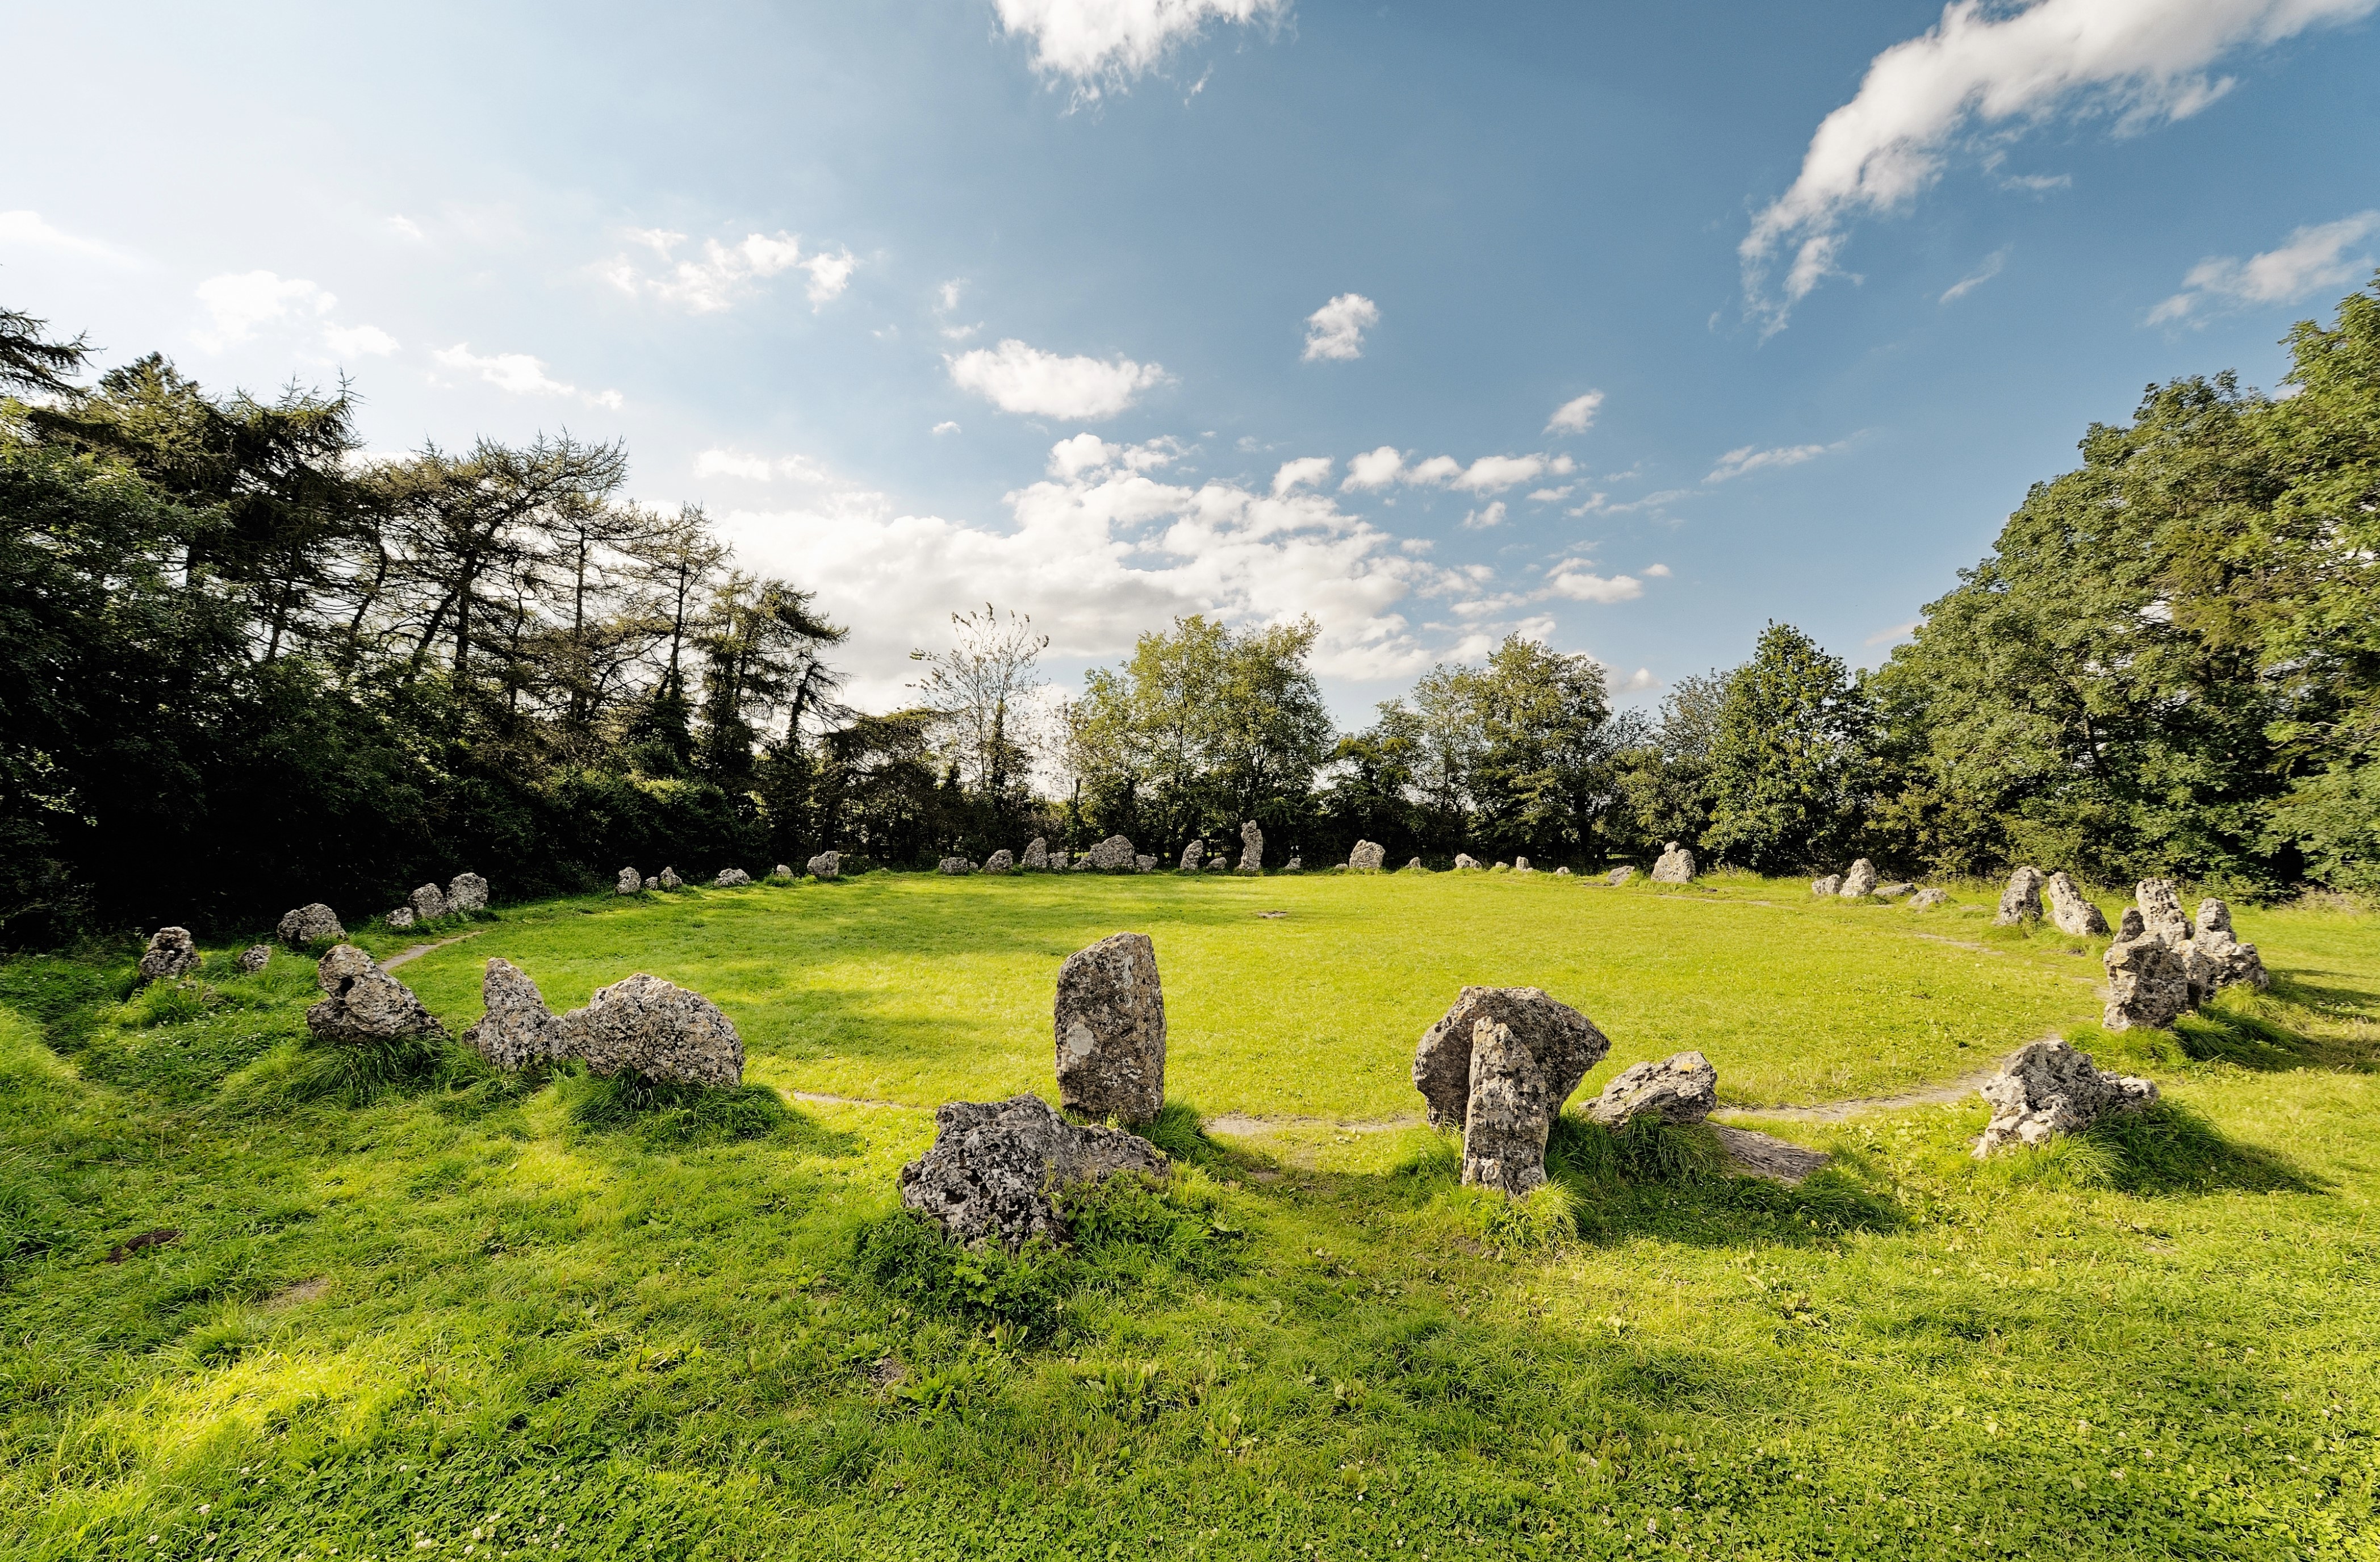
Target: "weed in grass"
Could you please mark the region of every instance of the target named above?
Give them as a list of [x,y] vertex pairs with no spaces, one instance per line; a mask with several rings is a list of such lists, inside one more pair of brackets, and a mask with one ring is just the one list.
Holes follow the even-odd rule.
[[1056,1332],[1064,1303],[1079,1285],[1078,1266],[1073,1256],[1037,1239],[1014,1255],[993,1247],[972,1251],[948,1241],[939,1225],[905,1208],[862,1226],[855,1239],[851,1265],[857,1277],[885,1297],[936,1314],[1008,1324],[1030,1343],[1044,1342]]

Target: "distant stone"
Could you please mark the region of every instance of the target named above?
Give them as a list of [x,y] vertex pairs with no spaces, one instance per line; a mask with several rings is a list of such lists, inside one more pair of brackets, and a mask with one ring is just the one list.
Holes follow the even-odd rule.
[[1203,866],[1206,854],[1204,840],[1194,839],[1184,848],[1179,860],[1178,870],[1182,872],[1198,872]]
[[2193,1003],[2192,971],[2183,953],[2144,930],[2135,936],[2116,939],[2103,955],[2109,994],[2101,1022],[2109,1031],[2168,1027]]
[[624,867],[617,875],[614,893],[619,896],[632,896],[640,893],[644,887],[644,882],[641,874],[632,867]]
[[1253,820],[1244,822],[1240,829],[1242,850],[1237,867],[1239,872],[1254,873],[1261,872],[1264,850],[1264,836],[1258,824]]
[[963,856],[949,856],[940,860],[937,871],[942,874],[962,876],[975,873],[977,865]]
[[1669,842],[1650,875],[1651,881],[1658,883],[1682,884],[1691,882],[1696,874],[1696,864],[1693,854],[1677,842]]
[[1425,1096],[1432,1127],[1461,1127],[1465,1121],[1472,1072],[1471,1053],[1477,1025],[1491,1019],[1509,1028],[1543,1074],[1553,1113],[1558,1113],[1584,1076],[1609,1052],[1609,1042],[1587,1017],[1535,987],[1464,986],[1453,1006],[1421,1035],[1411,1072],[1415,1089]]
[[143,982],[176,980],[198,969],[201,959],[189,930],[179,926],[166,926],[159,929],[149,940],[137,966],[138,973]]
[[2109,927],[2101,909],[2084,896],[2073,879],[2061,869],[2048,875],[2042,885],[2047,901],[2047,919],[2060,931],[2073,936],[2106,936],[2109,932]]
[[1567,865],[1556,867],[1553,873],[1555,876],[1572,876],[1572,871]]
[[489,958],[482,980],[484,1016],[460,1038],[498,1068],[510,1071],[566,1056],[564,1033],[558,1019],[550,1012],[534,980],[504,959]]
[[2256,946],[2238,940],[2232,929],[2229,909],[2222,899],[2211,897],[2203,900],[2196,916],[2197,934],[2192,942],[2204,949],[2213,969],[2215,988],[2244,983],[2261,992],[2270,986],[2270,979]]
[[1605,877],[1604,881],[1608,886],[1620,886],[1631,882],[1636,875],[1637,870],[1632,866],[1623,866],[1611,870]]
[[807,861],[806,870],[808,875],[817,879],[831,880],[839,878],[841,870],[841,852],[834,850],[826,850],[815,855]]
[[748,873],[739,868],[731,867],[722,870],[714,878],[714,887],[737,887],[748,885],[753,882]]
[[790,880],[795,876],[793,870],[789,864],[781,863],[774,866],[771,876],[772,880]]
[[417,921],[414,911],[409,904],[393,909],[385,916],[384,921],[391,929],[402,931],[412,928]]
[[2140,1110],[2158,1101],[2157,1086],[2146,1079],[2101,1073],[2089,1056],[2056,1039],[2032,1043],[2006,1059],[1999,1072],[1979,1088],[1992,1107],[1991,1120],[1973,1153],[1979,1159],[2008,1144],[2039,1145],[2057,1135],[2081,1132],[2109,1115]]
[[1873,893],[1876,897],[1890,900],[1899,899],[1912,895],[1917,887],[1914,884],[1907,882],[1895,882],[1878,885]]
[[1056,1072],[1062,1107],[1079,1116],[1143,1123],[1155,1117],[1163,1104],[1167,1031],[1164,1002],[1152,941],[1144,934],[1120,932],[1068,957],[1059,971],[1053,1007]]
[[1842,885],[1842,874],[1830,874],[1812,882],[1811,887],[1814,897],[1829,897],[1837,895]]
[[448,914],[470,913],[484,910],[488,905],[490,885],[485,878],[472,872],[465,872],[455,876],[447,886],[445,897]]
[[1676,1125],[1700,1123],[1717,1107],[1717,1070],[1700,1051],[1686,1051],[1662,1060],[1634,1064],[1611,1080],[1587,1112],[1591,1119],[1607,1128],[1618,1129],[1640,1116]]
[[294,948],[300,948],[318,943],[345,941],[346,934],[336,916],[326,904],[316,902],[285,913],[277,925],[276,934],[283,943]]
[[1135,870],[1139,873],[1146,873],[1155,872],[1160,860],[1154,854],[1137,854],[1135,859]]
[[273,954],[273,946],[268,944],[256,944],[244,950],[238,959],[239,970],[245,974],[252,975],[261,972],[267,968]]
[[1946,904],[1949,897],[1947,891],[1937,887],[1927,887],[1917,891],[1910,902],[1911,909],[1922,910]]
[[1525,1195],[1547,1181],[1543,1157],[1552,1118],[1560,1110],[1545,1066],[1507,1024],[1482,1017],[1472,1027],[1461,1176],[1463,1184],[1497,1188],[1510,1196]]
[[430,884],[418,887],[407,898],[418,921],[434,921],[446,915],[448,908],[444,892],[436,884]]
[[1014,864],[1014,855],[1006,848],[998,848],[985,861],[981,872],[990,874],[1007,874],[1013,871]]
[[2137,903],[2142,912],[2146,933],[2170,946],[2178,947],[2190,939],[2192,928],[2190,919],[2183,912],[2176,888],[2170,881],[2159,878],[2140,882],[2137,887]]
[[2000,898],[1994,924],[2000,926],[2015,926],[2029,922],[2037,922],[2042,917],[2041,893],[2044,878],[2039,870],[2029,866],[2021,866],[2013,872]]
[[594,993],[587,1006],[562,1016],[557,1022],[560,1055],[584,1058],[594,1072],[606,1077],[625,1072],[655,1082],[678,1082],[727,1090],[740,1086],[745,1049],[735,1027],[717,1007],[699,995],[641,971]]
[[1534,871],[1527,857],[1524,855],[1516,855],[1512,869],[1516,873],[1529,873]]
[[1490,867],[1488,871],[1492,873],[1510,873],[1513,870],[1509,863],[1498,862]]
[[1378,873],[1384,868],[1385,848],[1378,843],[1359,839],[1352,850],[1346,865],[1350,872]]
[[664,891],[674,891],[683,887],[683,882],[673,867],[664,867],[655,883]]
[[1066,871],[1069,864],[1069,854],[1064,848],[1054,848],[1049,851],[1047,860],[1050,870],[1060,872]]
[[898,1178],[902,1205],[939,1223],[947,1237],[972,1249],[996,1245],[1014,1251],[1035,1239],[1063,1244],[1071,1237],[1052,1195],[1067,1187],[1126,1172],[1161,1178],[1171,1170],[1166,1156],[1145,1140],[1115,1128],[1070,1125],[1038,1097],[1026,1093],[994,1104],[951,1102],[937,1109],[935,1143],[924,1156],[903,1166]]
[[1130,839],[1123,835],[1114,835],[1095,845],[1087,855],[1087,864],[1091,871],[1113,873],[1135,872],[1137,867],[1137,855]]
[[1018,865],[1025,871],[1046,871],[1050,865],[1050,856],[1046,839],[1037,836],[1028,844]]
[[1293,855],[1283,866],[1282,873],[1302,873],[1302,858]]
[[305,1022],[317,1038],[343,1044],[370,1046],[418,1035],[443,1034],[442,1026],[407,987],[380,969],[364,951],[343,942],[334,946],[318,963],[318,986],[325,996],[307,1010]]
[[1453,860],[1453,869],[1457,871],[1478,871],[1483,869],[1485,865],[1466,853],[1458,852]]
[[1856,860],[1844,876],[1837,893],[1844,898],[1861,898],[1875,893],[1878,881],[1878,874],[1872,861],[1864,858]]

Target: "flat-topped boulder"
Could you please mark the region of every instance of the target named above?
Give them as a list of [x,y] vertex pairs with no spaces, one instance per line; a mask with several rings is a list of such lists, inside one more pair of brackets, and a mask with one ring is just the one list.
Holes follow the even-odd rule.
[[1700,1051],[1685,1051],[1657,1062],[1637,1062],[1613,1078],[1588,1110],[1590,1119],[1605,1127],[1616,1129],[1641,1117],[1679,1126],[1703,1122],[1717,1106],[1717,1070]]
[[1171,1170],[1167,1157],[1146,1141],[1116,1128],[1070,1125],[1040,1097],[1026,1093],[995,1103],[950,1102],[937,1109],[935,1142],[926,1154],[904,1166],[898,1176],[902,1204],[937,1222],[949,1239],[974,1249],[993,1245],[1014,1251],[1035,1239],[1062,1244],[1071,1238],[1053,1195],[1066,1188],[1125,1172],[1160,1178]]
[[1691,882],[1696,876],[1696,861],[1692,852],[1676,842],[1668,842],[1649,877],[1656,883],[1682,884]]
[[1460,1128],[1466,1122],[1472,1069],[1471,1050],[1478,1022],[1489,1019],[1508,1027],[1542,1072],[1553,1112],[1558,1113],[1585,1074],[1609,1052],[1609,1041],[1586,1016],[1534,987],[1464,986],[1453,1006],[1424,1032],[1417,1043],[1412,1071],[1415,1087],[1425,1097],[1432,1127]]
[[723,1012],[701,995],[640,971],[592,994],[588,1005],[559,1018],[557,1044],[565,1055],[584,1058],[594,1072],[606,1077],[625,1072],[655,1082],[676,1082],[724,1089],[739,1087],[745,1056],[741,1036]]
[[1991,1120],[1973,1153],[1979,1159],[2010,1144],[2040,1145],[2057,1135],[2080,1132],[2109,1115],[2140,1110],[2158,1101],[2157,1088],[2151,1080],[2102,1073],[2088,1056],[2063,1041],[2052,1039],[2033,1043],[2010,1056],[1980,1090],[1992,1107]]
[[1604,882],[1608,886],[1621,886],[1631,882],[1637,874],[1637,870],[1632,866],[1621,866],[1609,871],[1605,877]]
[[323,942],[344,942],[346,934],[337,917],[327,904],[315,902],[286,912],[276,926],[276,937],[295,949]]
[[1056,1076],[1062,1107],[1079,1116],[1140,1123],[1153,1119],[1163,1105],[1167,1032],[1163,995],[1151,938],[1141,933],[1118,933],[1069,956],[1059,970],[1053,1005]]
[[2071,936],[2106,936],[2111,932],[2103,912],[2083,893],[2070,874],[2061,870],[2049,874],[2043,886],[2046,897],[2048,920],[2060,931]]
[[197,970],[202,960],[189,930],[176,924],[159,928],[149,940],[137,964],[138,975],[142,982],[176,980]]
[[753,882],[748,873],[739,868],[731,867],[721,870],[714,879],[714,887],[738,887],[749,885]]
[[317,981],[324,997],[306,1010],[306,1023],[313,1036],[341,1044],[371,1046],[419,1035],[443,1034],[442,1026],[410,989],[382,970],[362,949],[341,942],[326,953],[318,963]]
[[962,856],[948,856],[940,860],[937,870],[941,874],[960,876],[970,874],[977,871],[976,864]]
[[1920,910],[1929,909],[1949,903],[1949,897],[1947,891],[1937,887],[1927,887],[1917,890],[1909,902],[1910,909]]
[[1831,874],[1811,881],[1812,895],[1816,897],[1834,897],[1842,887],[1842,874]]
[[1876,897],[1889,900],[1895,900],[1906,897],[1914,893],[1917,887],[1912,882],[1889,882],[1878,885],[1873,893]]
[[2037,868],[2022,865],[2013,872],[2002,894],[1995,918],[1995,926],[2015,926],[2040,921],[2042,914],[2041,892],[2045,878]]

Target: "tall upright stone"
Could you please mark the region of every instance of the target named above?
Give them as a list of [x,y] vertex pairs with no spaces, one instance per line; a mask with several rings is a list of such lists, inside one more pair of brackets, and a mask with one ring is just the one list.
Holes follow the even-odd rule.
[[456,874],[444,891],[448,914],[470,913],[484,910],[488,905],[490,887],[487,880],[478,873],[468,871]]
[[2041,893],[2044,878],[2039,869],[2022,865],[2013,872],[2000,898],[1994,925],[2013,926],[2038,922],[2042,915]]
[[632,867],[624,867],[617,875],[614,891],[616,896],[632,896],[641,893],[644,887],[644,880],[639,872]]
[[2169,1027],[2193,1002],[2192,976],[2183,953],[2145,929],[2135,936],[2114,940],[2102,956],[2110,994],[2101,1021],[2108,1031]]
[[1205,842],[1201,839],[1193,839],[1183,849],[1178,863],[1179,872],[1194,873],[1202,870],[1206,854]]
[[2259,991],[2269,989],[2270,980],[2256,946],[2240,941],[2233,931],[2228,906],[2219,898],[2204,898],[2195,918],[2197,931],[2192,942],[2204,951],[2212,970],[2216,989],[2241,982]]
[[443,1027],[409,989],[378,967],[363,950],[345,943],[334,946],[318,963],[318,986],[325,996],[308,1009],[305,1017],[310,1031],[320,1039],[347,1045],[370,1046],[419,1035],[443,1034]]
[[1472,1068],[1471,1054],[1477,1025],[1491,1019],[1513,1031],[1544,1074],[1552,1111],[1558,1113],[1584,1076],[1608,1053],[1609,1043],[1587,1017],[1535,987],[1497,987],[1463,986],[1454,1005],[1424,1032],[1417,1044],[1411,1073],[1415,1088],[1425,1097],[1432,1127],[1460,1127],[1465,1122]]
[[1471,1039],[1461,1176],[1463,1184],[1496,1188],[1511,1196],[1524,1195],[1545,1183],[1544,1154],[1551,1122],[1560,1104],[1553,1098],[1545,1064],[1507,1025],[1484,1017],[1474,1023]]
[[487,960],[483,977],[483,1016],[461,1038],[497,1068],[510,1071],[566,1056],[566,1045],[560,1022],[548,1007],[535,981],[509,962],[499,958]]
[[152,934],[138,962],[138,974],[142,982],[176,980],[197,970],[201,958],[188,929],[178,926],[165,926]]
[[830,849],[817,854],[808,860],[806,865],[807,873],[815,879],[831,880],[839,878],[841,871],[841,852]]
[[1050,867],[1047,838],[1037,836],[1028,845],[1018,865],[1025,871],[1035,872],[1045,871]]
[[1673,884],[1690,883],[1696,875],[1696,863],[1692,852],[1676,842],[1667,842],[1664,850],[1649,876],[1653,882]]
[[2073,879],[2064,870],[2049,874],[2044,885],[2048,906],[2049,921],[2061,931],[2072,936],[2107,936],[2109,933],[2109,927],[2101,909],[2084,896]]
[[1258,824],[1253,820],[1243,823],[1240,831],[1243,847],[1237,871],[1242,873],[1253,873],[1261,872],[1264,849],[1264,836]]
[[1843,876],[1837,892],[1841,898],[1862,898],[1875,893],[1878,884],[1878,874],[1872,861],[1864,857],[1856,860]]
[[1378,843],[1359,839],[1352,850],[1347,864],[1348,871],[1361,873],[1378,873],[1383,870],[1385,859],[1385,847]]
[[2175,886],[2169,880],[2151,879],[2138,884],[2136,897],[2147,934],[2176,948],[2189,941],[2192,930],[2191,921],[2183,910]]
[[1141,933],[1118,933],[1068,957],[1059,971],[1053,1007],[1056,1071],[1062,1107],[1080,1116],[1141,1123],[1153,1119],[1163,1105],[1166,1029],[1164,1003],[1152,939]]
[[437,920],[448,914],[448,905],[443,890],[434,883],[421,885],[411,893],[408,902],[419,921],[429,921]]

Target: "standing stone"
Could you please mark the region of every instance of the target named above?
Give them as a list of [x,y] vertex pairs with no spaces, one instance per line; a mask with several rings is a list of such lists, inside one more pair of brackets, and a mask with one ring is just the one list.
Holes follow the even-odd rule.
[[1632,866],[1622,866],[1612,870],[1607,874],[1604,882],[1609,886],[1618,886],[1626,885],[1636,876],[1636,869]]
[[1068,957],[1058,974],[1053,1012],[1056,1068],[1062,1106],[1078,1116],[1141,1123],[1154,1118],[1163,1104],[1166,1031],[1164,1004],[1152,940],[1144,934],[1121,932]]
[[1994,926],[2011,926],[2038,921],[2042,917],[2041,893],[2044,878],[2039,870],[2030,866],[2021,866],[2013,872],[2000,898]]
[[714,887],[737,887],[748,885],[752,883],[750,875],[745,871],[738,868],[730,867],[722,870],[714,877]]
[[1171,1170],[1166,1156],[1147,1141],[1118,1128],[1069,1125],[1039,1097],[1026,1094],[990,1104],[953,1102],[937,1108],[935,1143],[924,1156],[905,1165],[898,1176],[902,1204],[939,1223],[949,1239],[975,1249],[996,1243],[1013,1252],[1036,1238],[1063,1243],[1071,1236],[1051,1195],[1064,1187],[1125,1172],[1162,1178]]
[[[1282,873],[1302,873],[1302,857],[1293,856],[1283,866]],[[1415,862],[1418,865],[1418,858]]]
[[595,991],[587,1006],[562,1016],[557,1022],[557,1056],[582,1056],[596,1074],[608,1077],[624,1071],[654,1082],[678,1082],[722,1089],[739,1087],[745,1054],[739,1033],[722,1010],[699,995],[640,971],[617,983]]
[[1916,892],[1909,903],[1912,909],[1925,910],[1947,903],[1949,897],[1947,891],[1937,887],[1928,887]]
[[1350,872],[1375,873],[1382,871],[1385,860],[1385,848],[1378,843],[1359,839],[1352,850],[1346,865]]
[[2103,955],[2110,995],[2101,1022],[2109,1031],[2168,1027],[2192,1004],[2192,974],[2183,954],[2145,930],[2136,936],[2115,940]]
[[430,884],[418,887],[409,897],[409,904],[418,921],[426,922],[437,920],[447,914],[448,907],[443,891],[436,884]]
[[1686,1051],[1660,1061],[1635,1063],[1614,1078],[1588,1110],[1589,1118],[1609,1129],[1619,1129],[1638,1117],[1652,1117],[1676,1126],[1703,1122],[1717,1106],[1717,1070],[1700,1051]]
[[268,965],[273,954],[273,947],[268,944],[256,944],[244,950],[238,960],[239,969],[245,974],[252,975],[261,972]]
[[1052,848],[1048,855],[1048,864],[1050,871],[1062,872],[1068,870],[1069,860],[1069,853],[1063,848]]
[[[1135,871],[1144,873],[1153,873],[1159,865],[1160,860],[1155,854],[1137,854],[1135,859]],[[1222,865],[1219,859],[1208,865],[1219,870]]]
[[962,856],[950,856],[940,860],[937,872],[944,874],[963,876],[976,872],[976,865]]
[[986,873],[1005,874],[1014,871],[1014,861],[1013,854],[1006,848],[998,848],[987,859],[982,870]]
[[477,912],[486,909],[489,897],[489,882],[480,874],[467,871],[455,876],[447,887],[445,897],[448,914]]
[[1483,1017],[1475,1023],[1471,1039],[1461,1179],[1463,1184],[1497,1188],[1510,1196],[1524,1195],[1545,1183],[1544,1153],[1550,1125],[1560,1103],[1552,1099],[1546,1068],[1509,1026]]
[[1531,866],[1529,860],[1525,855],[1516,855],[1512,870],[1516,873],[1530,873],[1535,871]]
[[1410,860],[1404,871],[1412,873],[1424,873],[1427,872],[1421,858],[1417,856]]
[[485,1013],[461,1038],[497,1068],[510,1071],[566,1056],[560,1021],[549,1010],[535,982],[506,960],[492,958],[486,962],[482,990]]
[[1835,897],[1842,886],[1842,875],[1831,874],[1813,881],[1811,886],[1814,897]]
[[410,904],[392,909],[384,918],[387,926],[394,930],[407,930],[414,926],[417,919]]
[[1240,831],[1243,846],[1237,871],[1255,874],[1261,872],[1264,848],[1264,836],[1258,824],[1252,820],[1242,824]]
[[2175,886],[2168,880],[2153,879],[2141,882],[2137,887],[2137,902],[2141,909],[2147,933],[2172,947],[2178,947],[2189,941],[2192,925],[2183,911]]
[[619,896],[632,896],[641,893],[644,887],[644,881],[641,874],[632,867],[624,867],[617,875],[614,893]]
[[1678,843],[1669,842],[1650,875],[1652,881],[1658,883],[1684,884],[1692,881],[1696,872],[1695,860],[1692,853]]
[[665,891],[675,891],[683,887],[683,881],[672,867],[665,866],[655,882]]
[[784,880],[789,881],[795,876],[793,870],[789,864],[780,863],[773,868],[771,876],[771,880]]
[[1045,838],[1037,836],[1028,845],[1018,865],[1024,870],[1035,872],[1047,870],[1050,865],[1048,846]]
[[841,852],[833,850],[827,850],[815,855],[807,861],[806,872],[815,879],[831,880],[840,878]]
[[1878,874],[1872,861],[1864,857],[1856,860],[1843,876],[1838,894],[1844,898],[1860,898],[1874,894],[1878,883]]
[[1229,872],[1231,865],[1226,854],[1220,851],[1209,855],[1205,864],[1205,871],[1210,873]]
[[1133,872],[1137,868],[1136,854],[1130,838],[1116,834],[1098,843],[1087,855],[1087,865],[1092,871],[1114,873]]
[[1179,860],[1178,871],[1193,873],[1199,871],[1203,865],[1206,852],[1203,840],[1194,839],[1184,848]]
[[2192,943],[2204,950],[2212,969],[2215,989],[2243,982],[2261,992],[2269,988],[2270,979],[2255,946],[2239,941],[2233,932],[2228,906],[2219,898],[2204,898],[2196,915],[2197,933]]
[[2010,1143],[2039,1145],[2054,1135],[2079,1132],[2108,1115],[2140,1110],[2158,1101],[2157,1086],[2146,1079],[2101,1073],[2089,1056],[2059,1039],[2032,1043],[2007,1058],[1998,1073],[1979,1088],[1993,1108],[1990,1121],[1973,1153],[1979,1159]]
[[318,1038],[343,1044],[370,1046],[418,1035],[443,1034],[443,1028],[409,989],[379,968],[364,951],[344,942],[333,947],[318,963],[318,986],[326,996],[305,1012],[309,1031]]
[[1480,871],[1484,865],[1477,860],[1465,853],[1458,852],[1454,858],[1452,866],[1455,871]]
[[346,934],[336,916],[326,904],[316,902],[285,913],[277,925],[276,934],[282,942],[296,949],[324,941],[335,943],[345,941]]
[[1558,1112],[1586,1073],[1609,1052],[1609,1042],[1587,1017],[1534,987],[1465,986],[1446,1014],[1425,1031],[1417,1043],[1411,1076],[1428,1105],[1428,1118],[1433,1127],[1458,1127],[1465,1122],[1472,1073],[1471,1051],[1478,1023],[1490,1019],[1510,1029],[1543,1071],[1553,1114]]
[[2062,870],[2049,875],[2044,885],[2048,903],[2049,920],[2062,932],[2074,936],[2104,936],[2108,934],[2109,927],[2100,909],[2084,896],[2070,875]]
[[177,979],[198,969],[201,958],[188,929],[178,926],[164,926],[152,934],[138,962],[138,974],[143,982]]

